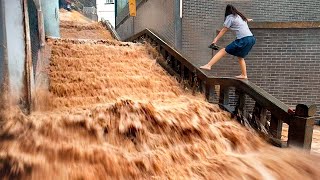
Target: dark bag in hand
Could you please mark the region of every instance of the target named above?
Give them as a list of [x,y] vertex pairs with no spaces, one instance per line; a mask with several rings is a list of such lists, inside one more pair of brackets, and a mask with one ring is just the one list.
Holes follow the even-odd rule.
[[213,43],[209,45],[209,49],[210,48],[214,50],[218,50],[220,47]]

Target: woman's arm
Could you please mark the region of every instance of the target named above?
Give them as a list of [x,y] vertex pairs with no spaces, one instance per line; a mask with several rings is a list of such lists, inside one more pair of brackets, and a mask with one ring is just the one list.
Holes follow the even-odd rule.
[[229,30],[227,29],[229,28],[226,27],[222,28],[218,35],[217,35],[215,39],[214,37],[213,43],[216,44],[219,39]]

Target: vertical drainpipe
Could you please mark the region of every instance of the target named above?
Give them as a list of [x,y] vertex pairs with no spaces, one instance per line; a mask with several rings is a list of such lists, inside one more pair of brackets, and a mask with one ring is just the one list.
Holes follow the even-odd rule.
[[33,72],[31,46],[30,28],[29,19],[29,15],[28,4],[27,0],[23,0],[23,9],[24,23],[25,43],[25,71],[24,76],[25,81],[24,85],[25,87],[26,105],[27,105],[26,109],[28,114],[30,114],[33,108],[33,100],[32,102],[33,94],[33,83],[32,85],[33,79]]
[[45,43],[45,35],[43,15],[41,4],[40,0],[34,0],[35,4],[37,8],[38,22],[39,37],[40,43],[41,48],[44,47]]
[[59,24],[60,26],[59,17],[59,0],[41,0],[41,4],[43,15],[44,24],[45,34],[46,36],[56,38],[60,38],[60,29]]
[[115,0],[115,25],[114,29],[117,25],[117,20],[116,22],[117,12],[117,8],[118,0]]
[[180,8],[179,6],[180,12],[179,10],[180,14],[180,18],[182,18],[183,12],[183,0],[180,0]]
[[[0,81],[0,110],[7,108],[8,104],[12,104],[9,102],[8,94],[9,90],[8,68],[7,40],[6,33],[6,28],[5,9],[5,0],[0,0],[1,6],[0,4],[1,11],[0,9],[1,15],[0,13],[1,23],[0,28],[2,29],[2,33],[0,34],[0,38],[2,38],[2,44],[1,42],[0,47],[2,50],[2,57],[0,55],[0,63],[1,63],[0,67],[1,67],[0,71],[1,76],[0,78],[2,78]],[[1,57],[2,58],[2,62],[1,59]],[[0,119],[1,121],[1,116]]]
[[174,23],[175,29],[174,33],[175,41],[175,45],[176,49],[180,50],[181,52],[182,48],[182,13],[183,7],[182,0],[174,0],[174,19],[175,17]]

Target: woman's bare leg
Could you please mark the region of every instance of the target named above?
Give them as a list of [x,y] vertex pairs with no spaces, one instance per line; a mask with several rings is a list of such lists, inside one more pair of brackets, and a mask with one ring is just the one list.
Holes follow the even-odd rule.
[[217,62],[228,53],[224,50],[226,49],[224,48],[220,50],[207,64],[200,67],[202,69],[211,70],[211,66],[212,66]]
[[237,76],[236,77],[236,78],[243,79],[247,79],[247,77],[246,64],[244,58],[238,57],[238,61],[241,69],[241,75]]

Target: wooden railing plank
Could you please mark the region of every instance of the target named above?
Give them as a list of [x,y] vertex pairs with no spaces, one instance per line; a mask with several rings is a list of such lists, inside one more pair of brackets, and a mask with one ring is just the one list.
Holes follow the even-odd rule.
[[276,138],[277,139],[281,139],[282,127],[282,121],[280,120],[275,116],[274,115],[273,113],[271,116],[271,119],[270,124],[269,131],[272,137]]
[[221,104],[225,106],[229,105],[229,87],[224,86],[220,85],[220,91],[219,104]]

